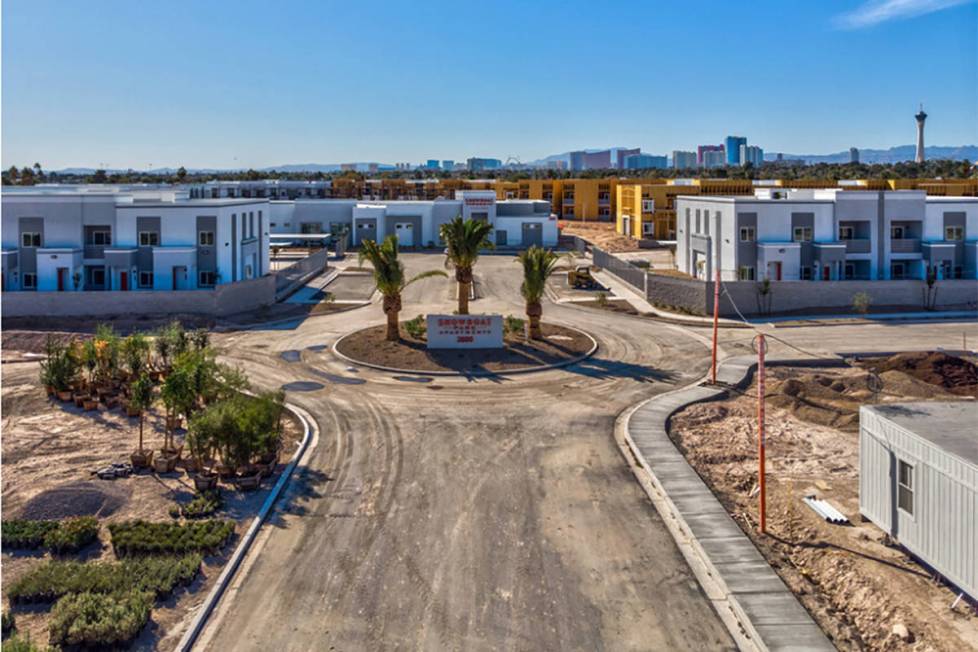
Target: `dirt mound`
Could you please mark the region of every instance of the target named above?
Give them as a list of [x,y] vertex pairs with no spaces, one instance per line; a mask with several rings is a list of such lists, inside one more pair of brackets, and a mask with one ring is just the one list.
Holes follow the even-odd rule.
[[905,353],[882,358],[870,358],[857,361],[858,365],[879,375],[891,371],[898,371],[923,382],[940,387],[953,394],[978,397],[978,366],[967,360],[941,352],[929,353]]
[[122,487],[103,481],[98,483],[90,482],[80,482],[67,484],[47,490],[31,498],[22,509],[21,518],[36,520],[41,519],[58,519],[76,516],[109,516],[122,506],[128,497],[128,492]]

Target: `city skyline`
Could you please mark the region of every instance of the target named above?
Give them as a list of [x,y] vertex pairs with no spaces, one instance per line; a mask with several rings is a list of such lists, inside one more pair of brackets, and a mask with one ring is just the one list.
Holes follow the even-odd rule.
[[[159,7],[107,2],[96,12],[63,4],[8,2],[3,6],[3,164],[142,169],[185,166],[199,168],[262,168],[307,162],[463,160],[475,156],[534,160],[575,149],[635,146],[650,154],[667,155],[742,134],[768,152],[821,153],[894,146],[913,142],[913,112],[923,100],[929,115],[927,141],[943,146],[978,143],[974,106],[978,105],[973,61],[943,53],[975,50],[976,3],[945,0],[842,2],[831,8],[758,3],[748,10],[718,4],[694,16],[680,6],[614,5],[595,17],[585,4],[524,7],[502,3],[486,10],[427,3],[423,9],[389,5],[367,16],[348,6],[297,2],[275,9],[277,20],[246,5],[214,3],[185,12]],[[707,33],[716,45],[701,52],[680,45]],[[611,45],[600,57],[579,38],[554,39],[564,33]],[[626,106],[617,101],[622,84],[633,84]],[[526,47],[542,48],[547,56],[525,56]],[[772,19],[792,29],[768,30]],[[888,72],[881,79],[877,69],[884,60]],[[67,60],[86,61],[88,65],[65,66]],[[409,23],[413,29],[402,34],[396,26]],[[754,48],[733,48],[744,41]]]

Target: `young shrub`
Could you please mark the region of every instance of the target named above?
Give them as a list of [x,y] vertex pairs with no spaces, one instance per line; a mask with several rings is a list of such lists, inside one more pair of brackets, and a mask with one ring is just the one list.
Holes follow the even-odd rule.
[[423,339],[426,335],[426,323],[424,315],[419,314],[414,318],[404,323],[405,329],[411,337],[417,340]]
[[516,334],[520,334],[524,331],[525,321],[522,319],[511,315],[507,315],[504,320],[504,329],[507,333]]
[[215,553],[229,540],[234,531],[234,524],[229,521],[213,519],[203,521],[183,524],[168,522],[150,522],[138,520],[110,524],[109,529],[112,536],[112,544],[117,556],[123,557],[132,555],[151,554],[200,552]]
[[603,308],[607,306],[608,304],[607,294],[604,292],[598,292],[596,296],[596,302],[598,306]]
[[194,497],[191,501],[182,507],[178,506],[177,509],[178,515],[182,515],[185,519],[201,519],[212,515],[223,506],[223,500],[218,490],[212,490],[203,492]]
[[49,628],[50,641],[56,645],[111,648],[124,645],[135,638],[148,621],[152,605],[152,595],[144,592],[131,591],[114,594],[82,593],[62,597],[52,610]]
[[3,521],[0,525],[0,537],[3,549],[36,549],[41,548],[48,533],[58,528],[59,522],[50,520],[23,520],[15,519]]
[[16,627],[16,623],[14,615],[9,610],[4,610],[2,613],[2,635],[6,636],[12,632]]
[[852,296],[852,306],[854,311],[860,314],[864,315],[868,313],[872,302],[872,297],[867,293],[863,292],[859,292]]
[[97,539],[99,528],[97,519],[90,516],[65,519],[55,528],[47,532],[44,537],[44,546],[50,549],[54,554],[61,554],[78,551],[90,544]]
[[24,637],[18,635],[14,635],[3,641],[2,648],[2,652],[52,652],[53,648],[45,646],[44,647],[34,644],[31,640],[29,634]]

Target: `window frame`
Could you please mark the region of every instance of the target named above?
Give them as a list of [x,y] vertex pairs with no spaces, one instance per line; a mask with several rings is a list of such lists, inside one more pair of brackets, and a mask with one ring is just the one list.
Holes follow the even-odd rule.
[[[198,272],[198,287],[210,288],[217,286],[217,273],[214,271],[202,270]],[[212,279],[210,283],[204,282],[204,275],[209,275]]]
[[[100,286],[104,287],[106,284],[107,276],[106,271],[104,267],[99,267],[97,268],[92,268],[90,274],[91,281],[93,286]],[[99,282],[95,279],[96,274],[101,274],[101,282]]]
[[[964,228],[960,226],[955,226],[945,226],[945,241],[951,242],[952,241],[956,242],[964,240]],[[956,233],[959,237],[951,237],[952,232]]]
[[[160,236],[159,231],[138,231],[138,247],[152,247],[159,246],[160,240]],[[144,236],[148,236],[145,238],[148,242],[144,243],[144,237]]]
[[[137,287],[142,288],[148,288],[150,289],[154,287],[154,272],[150,271],[140,270],[137,276]],[[144,282],[144,275],[148,275],[149,282],[147,283]]]
[[[855,240],[855,227],[851,226],[839,226],[838,238],[840,241],[845,240]],[[849,235],[847,237],[843,235],[843,231],[848,231]]]
[[[21,276],[21,288],[26,289],[37,290],[37,276],[36,272],[24,272]],[[33,278],[33,283],[28,285],[27,280],[28,276]]]
[[756,278],[756,274],[754,266],[747,266],[743,265],[738,267],[738,280],[745,281],[754,281]]
[[[43,244],[40,232],[30,231],[31,232],[26,231],[21,233],[21,248],[41,248]],[[25,242],[29,237],[29,242],[25,243]]]
[[[907,461],[897,458],[897,506],[901,511],[914,518],[915,502],[914,474],[915,466]],[[909,510],[907,507],[907,502],[909,505]],[[904,471],[907,471],[906,476]]]
[[[198,230],[198,246],[214,246],[215,240],[215,232],[212,230]],[[205,242],[205,236],[209,236],[209,242]]]
[[[800,243],[809,242],[813,241],[813,228],[808,226],[794,226],[792,229],[792,241]],[[800,231],[801,237],[798,236]]]
[[[753,226],[739,226],[739,242],[756,242],[756,228]],[[745,238],[745,232],[746,232],[749,237]]]

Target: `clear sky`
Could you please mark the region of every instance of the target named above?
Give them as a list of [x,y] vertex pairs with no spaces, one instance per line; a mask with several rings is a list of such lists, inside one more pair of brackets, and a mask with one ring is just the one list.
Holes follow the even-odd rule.
[[673,2],[476,0],[372,2],[207,0],[132,1],[4,0],[2,16],[2,164],[61,167],[261,167],[292,163],[361,161],[416,162],[429,158],[461,160],[469,156],[518,157],[524,161],[579,148],[634,145],[659,154],[719,141],[728,134],[743,135],[769,152],[816,153],[913,143],[917,103],[925,103],[928,145],[961,145],[978,143],[978,3],[974,0],[776,0]]

